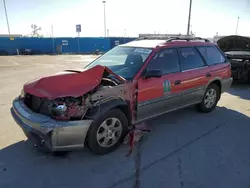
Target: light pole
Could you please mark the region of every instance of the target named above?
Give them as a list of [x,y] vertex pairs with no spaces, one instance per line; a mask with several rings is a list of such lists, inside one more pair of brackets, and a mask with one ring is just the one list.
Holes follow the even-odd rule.
[[107,37],[109,37],[109,29],[107,29]]
[[190,0],[189,11],[188,21],[187,30],[187,35],[189,35],[190,31],[190,26],[191,14],[192,4],[192,0]]
[[54,55],[54,29],[52,24],[51,26],[51,30],[52,44],[52,52]]
[[5,0],[3,0],[3,1],[5,12],[6,19],[8,30],[9,36],[10,34],[10,30],[8,18],[6,5]]
[[239,16],[238,15],[237,21],[236,30],[235,34],[237,35],[238,29],[239,20]]
[[103,1],[102,2],[104,6],[104,37],[106,37],[106,12],[105,7],[106,1],[105,0]]

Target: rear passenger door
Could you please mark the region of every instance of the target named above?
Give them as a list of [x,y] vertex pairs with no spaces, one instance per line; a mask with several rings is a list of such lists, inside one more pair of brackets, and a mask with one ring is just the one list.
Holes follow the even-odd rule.
[[202,47],[197,47],[198,50],[201,54],[205,60],[209,68],[209,71],[211,75],[211,80],[215,78],[215,77],[219,77],[223,81],[224,78],[228,78],[231,77],[230,69],[230,65],[227,61],[223,55],[217,47],[218,46],[200,46]]
[[181,68],[181,84],[183,91],[181,99],[181,102],[182,106],[185,106],[197,103],[201,101],[202,101],[208,81],[210,76],[208,67],[203,59],[195,47],[183,47],[178,49],[179,53],[180,62]]
[[147,66],[145,71],[154,70],[161,70],[162,74],[161,78],[152,78],[146,79],[142,76],[138,81],[138,104],[137,108],[138,110],[137,119],[138,121],[152,117],[163,113],[176,108],[180,107],[181,97],[181,87],[178,81],[181,74],[177,49],[162,49],[152,58],[151,62]]

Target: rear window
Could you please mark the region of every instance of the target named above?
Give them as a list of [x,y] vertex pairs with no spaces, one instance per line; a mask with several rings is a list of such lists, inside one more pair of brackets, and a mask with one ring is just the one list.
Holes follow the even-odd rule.
[[208,47],[197,47],[197,48],[202,55],[206,61],[208,65],[211,65],[223,63],[225,62],[225,58],[224,57],[221,53],[216,47],[212,46]]

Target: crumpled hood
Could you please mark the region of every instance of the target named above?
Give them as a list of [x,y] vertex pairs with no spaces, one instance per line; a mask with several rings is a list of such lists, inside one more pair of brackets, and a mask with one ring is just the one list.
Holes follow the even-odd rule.
[[106,67],[98,65],[92,68],[86,70],[70,71],[61,72],[50,76],[44,77],[28,82],[24,86],[24,92],[40,97],[49,99],[50,100],[61,97],[71,96],[72,97],[78,97],[92,90],[100,84],[102,78],[105,71],[116,76],[120,81],[126,81],[122,77],[118,76]]

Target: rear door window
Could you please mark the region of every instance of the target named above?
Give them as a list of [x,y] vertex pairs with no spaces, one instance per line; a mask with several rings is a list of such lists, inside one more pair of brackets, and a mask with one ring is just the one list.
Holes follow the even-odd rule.
[[192,69],[199,68],[205,66],[205,64],[202,58],[199,54],[195,48],[191,47],[186,47],[188,48],[179,48],[179,53],[181,68],[182,71],[184,71]]
[[207,47],[197,47],[197,48],[204,58],[208,65],[220,64],[225,62],[225,59],[221,52],[214,46],[211,46]]
[[147,69],[150,70],[161,70],[163,75],[173,73],[180,72],[180,66],[179,61],[178,54],[176,49],[165,49],[163,50],[162,50],[158,53],[157,54],[150,63]]

